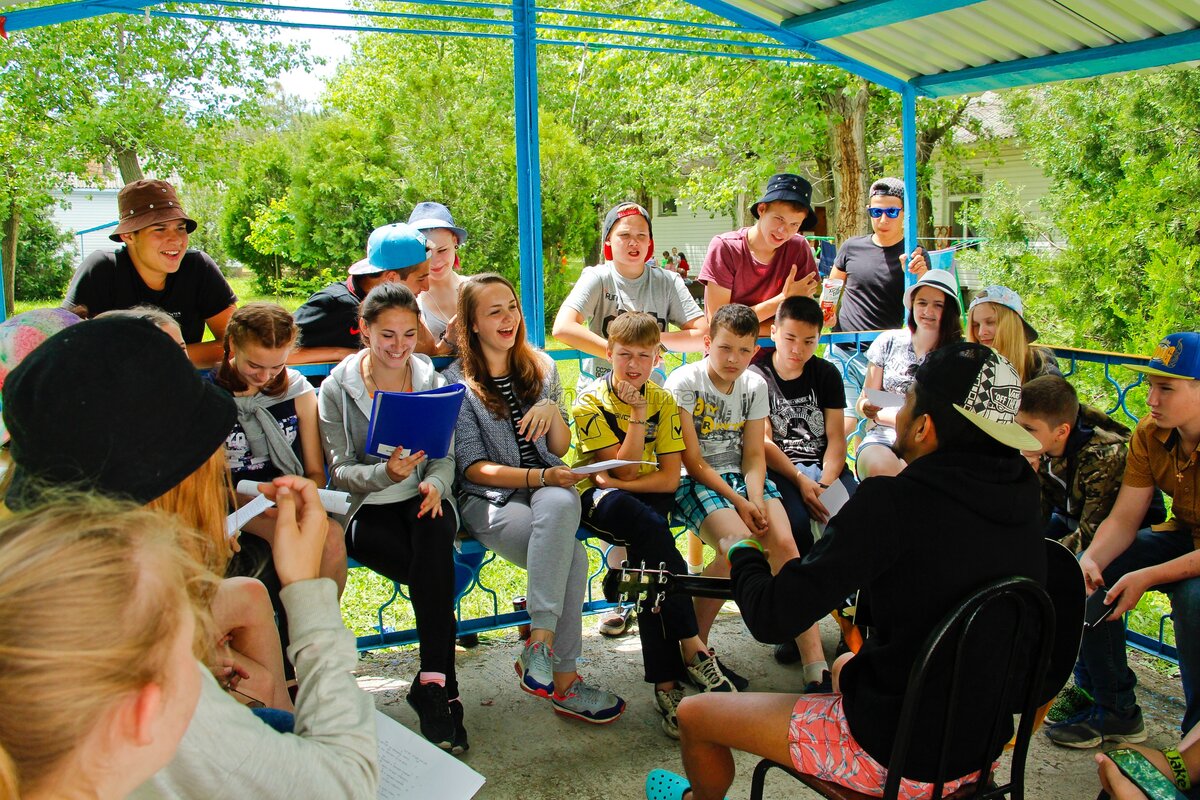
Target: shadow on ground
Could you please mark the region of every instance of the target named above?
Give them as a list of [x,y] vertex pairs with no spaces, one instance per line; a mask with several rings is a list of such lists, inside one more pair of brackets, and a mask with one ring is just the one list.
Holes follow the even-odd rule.
[[[472,748],[462,759],[488,779],[477,797],[486,800],[640,800],[647,771],[660,767],[681,772],[678,743],[662,734],[649,685],[641,681],[640,645],[635,632],[613,641],[594,633],[594,617],[585,617],[584,651],[579,670],[592,682],[617,692],[629,702],[623,718],[608,726],[593,726],[555,716],[548,702],[520,692],[512,663],[519,647],[515,628],[484,636],[478,647],[457,652],[457,666]],[[1094,800],[1099,789],[1093,758],[1095,752],[1057,748],[1036,732],[1027,764],[1026,796],[1032,800]],[[723,659],[751,681],[751,690],[797,692],[804,683],[799,666],[782,667],[773,661],[770,647],[756,642],[745,629],[737,612],[721,613],[711,640]],[[358,684],[373,695],[378,708],[415,731],[418,721],[404,699],[417,668],[417,651],[412,647],[363,655]],[[1164,671],[1153,660],[1136,655],[1131,659],[1139,679],[1139,694],[1152,746],[1165,747],[1176,742],[1183,709],[1182,693],[1177,670]],[[775,771],[768,779],[766,799],[817,797]],[[729,793],[730,800],[748,798],[750,772],[758,759],[736,753],[737,778]],[[837,638],[837,627],[828,619],[821,623],[826,648],[831,654]],[[1001,773],[1007,775],[1008,761],[1003,759]]]

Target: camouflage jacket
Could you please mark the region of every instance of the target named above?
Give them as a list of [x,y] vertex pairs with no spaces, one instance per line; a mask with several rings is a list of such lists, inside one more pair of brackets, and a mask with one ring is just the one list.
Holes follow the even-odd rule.
[[1068,437],[1063,455],[1058,457],[1042,456],[1038,477],[1041,483],[1043,518],[1048,521],[1053,512],[1065,517],[1075,529],[1060,541],[1078,554],[1089,546],[1097,528],[1110,512],[1118,493],[1123,476],[1130,430],[1093,407],[1081,405],[1079,415]]

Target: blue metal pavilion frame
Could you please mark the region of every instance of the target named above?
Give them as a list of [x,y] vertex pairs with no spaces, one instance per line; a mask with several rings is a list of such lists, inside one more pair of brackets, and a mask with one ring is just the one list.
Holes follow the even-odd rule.
[[[537,45],[577,46],[712,57],[835,65],[898,93],[902,96],[906,206],[916,197],[916,97],[920,90],[914,85],[828,49],[800,31],[774,24],[721,0],[692,0],[691,4],[730,21],[731,25],[537,6],[533,0],[512,0],[508,3],[461,0],[423,0],[422,5],[444,6],[467,11],[508,11],[510,20],[466,15],[332,9],[300,5],[220,0],[205,3],[233,10],[265,9],[338,15],[367,20],[451,23],[473,26],[471,30],[440,30],[370,24],[337,24],[254,18],[159,9],[162,3],[139,0],[76,0],[66,3],[12,11],[3,20],[7,33],[114,13],[141,14],[193,20],[339,31],[376,32],[511,40],[513,49],[514,95],[521,301],[531,336],[539,346],[544,345],[545,320],[541,225],[542,217],[538,134]],[[607,23],[634,23],[689,29],[689,34],[538,22],[539,14],[596,21],[597,26]],[[633,39],[653,44],[558,38],[565,33]],[[905,232],[909,250],[916,240],[916,215],[908,215]]]
[[[834,65],[900,94],[906,207],[913,207],[916,196],[916,105],[918,95],[937,97],[1166,65],[1194,58],[1200,43],[1200,29],[1165,36],[1064,53],[1055,53],[904,80],[831,49],[819,40],[935,15],[988,0],[854,0],[776,23],[723,0],[687,0],[692,5],[733,24],[721,24],[540,6],[533,0],[494,2],[466,0],[423,0],[418,5],[451,8],[459,13],[394,12],[229,0],[202,2],[234,11],[271,10],[345,16],[356,24],[316,23],[163,10],[161,0],[74,0],[64,3],[11,11],[0,19],[8,33],[113,13],[142,14],[196,20],[340,31],[378,32],[510,40],[513,48],[514,94],[521,300],[531,334],[539,346],[544,344],[545,319],[541,228],[542,216],[538,134],[537,45],[577,46],[687,55]],[[374,22],[455,24],[469,27],[453,30],[381,25]],[[916,246],[916,214],[909,214],[905,226],[906,250]],[[681,33],[603,26],[609,23],[651,25],[688,31]],[[539,15],[581,20],[593,25],[542,23]],[[561,34],[583,34],[594,38],[566,38]],[[489,12],[493,16],[470,16],[470,12]],[[508,12],[510,19],[496,18],[496,12]]]

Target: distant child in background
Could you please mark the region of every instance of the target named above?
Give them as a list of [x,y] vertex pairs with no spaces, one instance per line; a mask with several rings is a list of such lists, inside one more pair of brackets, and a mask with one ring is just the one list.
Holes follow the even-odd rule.
[[408,224],[418,229],[426,236],[429,248],[429,284],[427,290],[417,296],[424,320],[436,344],[438,354],[453,350],[456,334],[454,327],[458,292],[463,279],[458,273],[460,266],[458,248],[467,241],[467,231],[455,223],[449,209],[439,203],[428,201],[417,204],[409,218]]
[[[592,383],[573,408],[577,466],[612,459],[640,462],[598,473],[582,484],[582,524],[605,542],[626,547],[630,564],[658,569],[660,564],[678,575],[687,571],[667,521],[680,480],[681,457],[684,447],[678,407],[672,395],[649,380],[658,352],[660,330],[652,315],[633,311],[616,318],[609,329],[607,356],[613,365],[612,373]],[[679,593],[665,598],[660,613],[650,613],[644,605],[638,614],[645,680],[654,685],[654,696],[665,733],[678,739],[676,709],[684,696],[679,680],[686,672],[707,691],[734,691],[733,686],[719,668],[699,635],[694,608],[688,596]],[[606,599],[616,601],[614,580],[621,573],[611,569],[605,579]]]
[[[675,369],[664,387],[674,395],[681,412],[682,433],[686,447],[683,459],[687,472],[675,493],[675,516],[715,550],[721,538],[735,531],[760,543],[769,552],[772,565],[780,566],[798,555],[791,528],[774,481],[767,477],[764,441],[770,407],[768,387],[761,376],[746,370],[756,349],[759,321],[751,307],[729,303],[713,317],[710,335],[705,337],[707,358]],[[700,638],[706,641],[723,601],[698,597],[695,601]],[[729,566],[725,559],[717,557],[705,569],[704,575],[728,576]],[[741,692],[746,682],[721,665]]]
[[1062,375],[1056,360],[1050,349],[1031,345],[1038,337],[1038,333],[1024,318],[1023,304],[1019,295],[1006,287],[994,285],[984,288],[969,304],[967,339],[991,347],[1005,357],[1017,370],[1024,382],[1043,375]]
[[[766,381],[771,406],[764,438],[767,474],[780,493],[800,556],[806,554],[813,544],[811,520],[824,524],[830,516],[819,498],[837,480],[852,494],[858,485],[846,467],[846,444],[841,432],[845,399],[840,372],[835,366],[815,355],[823,320],[820,304],[808,297],[788,297],[779,306],[772,329],[773,350],[761,352],[749,369]],[[782,663],[803,662],[807,691],[819,691],[827,670],[818,629],[815,625],[794,641],[775,646],[775,658]]]

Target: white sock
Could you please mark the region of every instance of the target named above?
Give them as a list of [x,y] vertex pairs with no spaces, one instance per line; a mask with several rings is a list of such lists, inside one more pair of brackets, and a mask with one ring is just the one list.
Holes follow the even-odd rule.
[[803,675],[806,683],[819,682],[823,679],[824,672],[829,671],[829,667],[826,661],[820,661],[803,665]]

